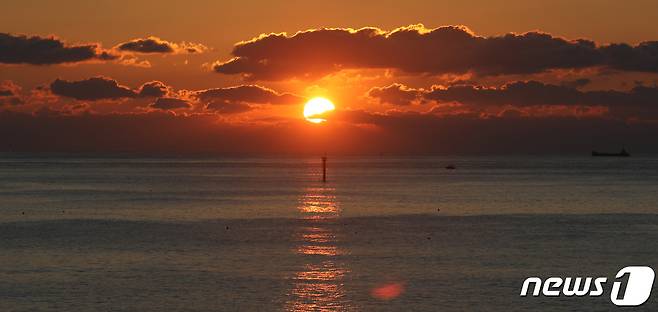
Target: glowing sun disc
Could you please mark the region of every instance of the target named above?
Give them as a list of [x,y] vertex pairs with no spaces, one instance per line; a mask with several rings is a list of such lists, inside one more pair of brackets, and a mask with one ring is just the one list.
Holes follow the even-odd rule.
[[303,114],[305,119],[310,122],[315,123],[321,123],[327,121],[322,115],[335,109],[334,104],[329,100],[325,98],[320,97],[316,97],[309,100],[305,105]]

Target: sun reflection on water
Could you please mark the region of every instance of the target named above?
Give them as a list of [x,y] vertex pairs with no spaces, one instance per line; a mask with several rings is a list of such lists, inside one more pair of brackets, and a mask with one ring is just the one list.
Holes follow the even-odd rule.
[[300,199],[299,208],[303,218],[310,219],[335,218],[339,216],[340,210],[334,194],[335,190],[334,188],[324,187],[315,187],[311,188],[307,188],[305,192]]
[[341,210],[336,199],[334,188],[318,186],[306,189],[299,201],[298,211],[303,222],[294,238],[297,243],[296,247],[293,251],[297,256],[302,257],[304,264],[292,278],[292,287],[288,295],[289,299],[284,310],[291,311],[348,311],[353,310],[347,297],[344,281],[349,271],[339,257],[347,253],[338,246],[340,236],[336,229],[336,220],[340,215]]

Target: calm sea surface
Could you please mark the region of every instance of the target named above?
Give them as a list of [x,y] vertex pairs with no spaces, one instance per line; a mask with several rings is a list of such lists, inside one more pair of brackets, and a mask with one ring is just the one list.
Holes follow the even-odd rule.
[[[475,158],[328,158],[328,182],[322,183],[320,158],[286,158],[194,159],[30,157],[0,156],[0,311],[485,311],[607,311],[614,308],[609,298],[609,284],[603,297],[592,298],[519,297],[522,281],[529,276],[607,276],[612,284],[616,271],[627,265],[648,265],[658,270],[658,158],[479,157]],[[656,288],[648,303],[634,310],[657,310],[658,292]],[[455,165],[457,170],[445,170],[446,165]]]

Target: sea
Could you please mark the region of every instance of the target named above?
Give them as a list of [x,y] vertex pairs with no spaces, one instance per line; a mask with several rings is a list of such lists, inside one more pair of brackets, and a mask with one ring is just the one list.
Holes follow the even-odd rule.
[[[617,309],[609,296],[618,271],[627,266],[647,266],[658,269],[658,157],[479,156],[475,157],[327,157],[326,182],[322,181],[321,157],[287,158],[154,158],[51,156],[0,154],[0,311],[493,311],[611,311]],[[529,277],[607,277],[603,296],[520,296],[523,281]],[[646,303],[627,311],[655,311],[658,307],[657,283]]]

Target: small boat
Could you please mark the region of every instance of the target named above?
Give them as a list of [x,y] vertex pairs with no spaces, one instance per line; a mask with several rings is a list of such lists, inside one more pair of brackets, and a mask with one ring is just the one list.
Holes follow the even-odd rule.
[[623,147],[622,150],[618,153],[609,153],[592,151],[592,156],[598,156],[617,157],[629,157],[630,155]]
[[449,165],[444,168],[448,170],[453,170],[457,168],[453,165]]

